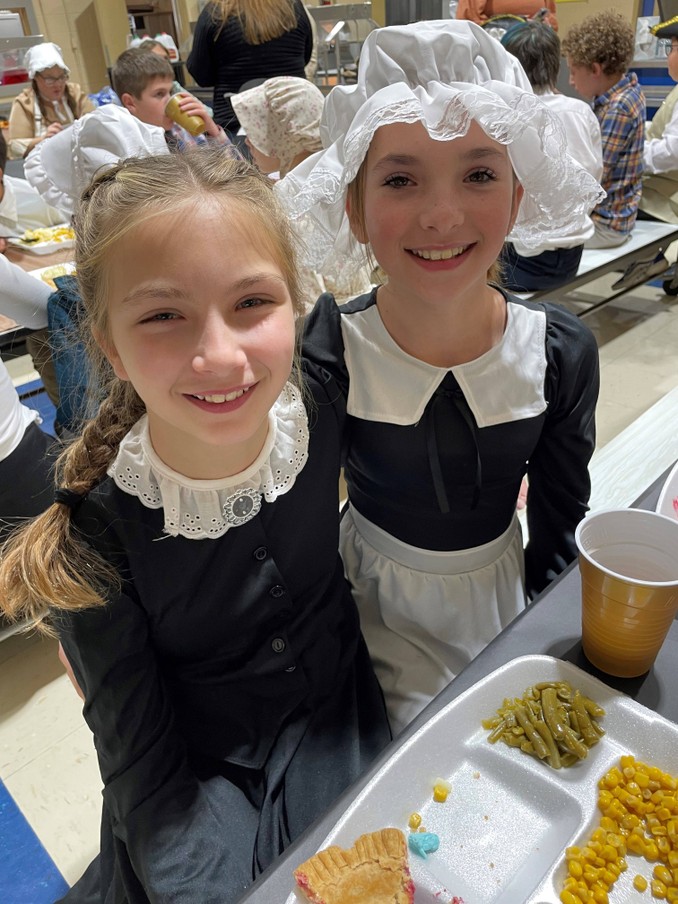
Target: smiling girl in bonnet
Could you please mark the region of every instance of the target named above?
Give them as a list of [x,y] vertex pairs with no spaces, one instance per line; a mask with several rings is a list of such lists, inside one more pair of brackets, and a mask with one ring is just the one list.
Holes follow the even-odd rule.
[[[347,406],[345,471],[350,503],[342,522],[342,557],[360,610],[363,630],[385,694],[393,729],[400,730],[575,556],[574,529],[587,510],[590,484],[587,466],[594,447],[594,411],[599,387],[596,341],[581,321],[557,305],[523,301],[487,281],[508,235],[534,247],[544,229],[565,231],[572,216],[591,208],[602,193],[597,182],[567,155],[563,130],[532,91],[518,61],[474,23],[443,20],[375,30],[364,43],[356,87],[335,87],[326,100],[321,126],[324,150],[297,166],[276,188],[307,246],[307,263],[324,272],[335,261],[360,266],[367,247],[386,275],[387,283],[339,308],[329,296],[322,297],[307,322],[304,350],[307,361],[330,377]],[[530,479],[528,514],[530,540],[525,550],[514,506],[524,475]]]

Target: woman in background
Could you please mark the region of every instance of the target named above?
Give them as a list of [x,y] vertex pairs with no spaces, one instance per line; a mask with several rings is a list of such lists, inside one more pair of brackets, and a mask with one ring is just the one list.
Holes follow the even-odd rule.
[[32,83],[13,102],[10,113],[8,139],[10,157],[16,159],[24,157],[39,143],[51,137],[80,117],[93,110],[95,106],[80,86],[68,80],[70,72],[63,59],[60,47],[52,43],[45,43],[29,48],[23,60]]
[[214,87],[214,120],[229,132],[237,132],[239,124],[228,97],[223,95],[237,93],[244,84],[255,79],[263,80],[275,76],[293,76],[304,78],[306,65],[312,56],[313,36],[308,14],[300,0],[213,0],[201,11],[196,26],[192,49],[187,61],[187,69],[199,85]]

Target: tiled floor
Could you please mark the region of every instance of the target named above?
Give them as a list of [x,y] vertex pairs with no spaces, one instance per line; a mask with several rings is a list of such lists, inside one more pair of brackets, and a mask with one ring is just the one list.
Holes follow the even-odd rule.
[[[72,884],[98,849],[100,782],[90,734],[82,719],[80,701],[61,670],[54,641],[15,635],[0,644],[0,777],[67,881]],[[669,298],[656,286],[644,286],[585,319],[596,335],[600,346],[602,387],[598,413],[598,448],[594,461],[594,491],[601,506],[622,490],[628,504],[678,456],[678,299]],[[49,904],[54,899],[12,898],[0,891],[2,904]],[[600,281],[596,291],[605,291],[604,281]]]

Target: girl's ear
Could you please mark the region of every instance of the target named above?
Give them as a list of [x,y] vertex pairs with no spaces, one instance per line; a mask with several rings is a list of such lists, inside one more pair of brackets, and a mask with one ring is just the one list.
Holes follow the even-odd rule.
[[602,65],[598,62],[593,62],[590,66],[590,70],[593,76],[597,78],[603,73]]
[[524,193],[524,189],[521,183],[516,179],[514,179],[514,184],[513,199],[510,219],[507,234],[512,230],[516,220]]
[[351,201],[350,192],[346,199],[345,210],[348,218],[351,231],[356,240],[361,244],[367,244],[369,242],[365,228],[363,217],[359,215],[359,212],[354,209]]
[[93,328],[93,337],[111,365],[116,376],[123,381],[129,381],[128,375],[125,369],[114,345],[97,330]]

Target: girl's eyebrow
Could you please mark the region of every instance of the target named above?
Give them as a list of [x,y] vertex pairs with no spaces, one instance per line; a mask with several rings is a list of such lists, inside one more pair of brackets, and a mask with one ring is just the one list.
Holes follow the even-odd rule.
[[155,284],[134,288],[122,299],[121,304],[125,305],[130,304],[137,304],[149,299],[164,300],[168,301],[183,297],[183,293],[174,287],[160,284]]
[[[171,301],[184,298],[184,292],[172,286],[159,283],[137,287],[133,289],[122,299],[121,303],[125,305],[136,304],[149,300]],[[284,277],[265,272],[252,274],[241,279],[231,285],[228,290],[236,293],[249,290],[253,286],[258,286],[270,282],[280,283],[286,285]]]

